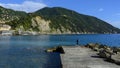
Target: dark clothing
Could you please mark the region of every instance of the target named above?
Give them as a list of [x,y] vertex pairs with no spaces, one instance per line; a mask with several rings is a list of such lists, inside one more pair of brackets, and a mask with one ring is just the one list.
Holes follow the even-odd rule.
[[79,44],[79,40],[77,40],[77,46]]

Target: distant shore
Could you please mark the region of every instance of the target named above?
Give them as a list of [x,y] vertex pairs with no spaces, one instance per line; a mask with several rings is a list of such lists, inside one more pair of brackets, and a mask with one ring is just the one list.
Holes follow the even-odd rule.
[[0,31],[0,36],[6,36],[19,35],[67,35],[65,34],[69,35],[73,35],[86,34],[86,35],[89,34],[94,34],[92,35],[97,34],[120,34],[120,33],[101,33],[87,32],[88,33],[80,32],[74,32],[66,33],[68,32],[64,33],[59,33],[55,32],[57,33],[53,32],[52,33],[50,32],[43,32],[29,31],[19,31],[11,30],[7,30],[5,31]]
[[[0,36],[27,36],[31,35],[35,36],[42,35],[100,35],[98,34],[102,35],[103,33],[93,33],[95,34],[91,33],[86,34],[82,33],[43,33],[31,34],[14,34],[10,33],[12,34],[7,33],[9,34],[2,33],[4,34],[0,34]],[[104,33],[104,34],[108,35],[113,34],[120,34],[120,33]]]

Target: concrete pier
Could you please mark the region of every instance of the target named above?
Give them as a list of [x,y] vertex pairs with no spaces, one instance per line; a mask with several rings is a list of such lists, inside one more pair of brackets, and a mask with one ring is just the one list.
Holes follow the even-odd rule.
[[63,51],[64,49],[65,54],[61,54],[60,57],[61,55],[61,59],[62,67],[65,68],[120,68],[120,66],[113,63],[108,62],[103,59],[104,58],[99,58],[96,53],[97,52],[92,51],[91,49],[79,46],[63,46]]

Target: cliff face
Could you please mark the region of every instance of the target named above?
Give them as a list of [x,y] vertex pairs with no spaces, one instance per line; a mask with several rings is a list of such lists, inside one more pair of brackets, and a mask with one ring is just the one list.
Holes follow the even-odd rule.
[[17,11],[12,10],[10,9],[6,9],[2,7],[0,7],[0,23],[4,23],[12,27],[10,28],[13,30],[31,31],[35,31],[46,34],[51,33],[57,34],[66,33],[71,33],[69,34],[74,33],[120,33],[120,29],[116,28],[113,26],[104,21],[101,20],[95,17],[87,15],[80,14],[74,11],[67,9],[59,7],[49,8],[47,7],[32,13],[28,13]]
[[46,21],[39,16],[35,16],[37,17],[34,17],[31,19],[32,23],[32,27],[34,28],[38,28],[38,30],[42,33],[49,33],[51,29],[50,30],[49,23],[50,25],[51,21]]
[[[40,30],[40,33],[52,33],[57,34],[66,33],[64,34],[68,33],[72,33],[70,32],[72,31],[68,30],[61,25],[61,29],[59,29],[51,28],[50,25],[52,22],[49,20],[42,19],[40,16],[35,16],[37,17],[33,17],[31,20],[33,29],[34,28],[37,28],[39,32]],[[62,29],[62,33],[61,31]]]

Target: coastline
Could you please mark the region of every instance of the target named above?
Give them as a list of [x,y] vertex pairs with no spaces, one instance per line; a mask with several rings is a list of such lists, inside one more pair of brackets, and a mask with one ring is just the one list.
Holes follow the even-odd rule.
[[25,35],[23,34],[17,35],[19,34],[13,35],[1,35],[0,33],[0,36],[33,36],[46,35],[120,35],[120,33],[115,34],[117,33],[105,34],[100,33],[102,34],[97,33],[99,34],[80,34],[82,33],[78,34],[66,34],[68,33],[64,34],[55,34],[51,33],[49,34],[35,34],[37,35],[29,34]]
[[120,33],[102,33],[88,32],[62,32],[64,33],[58,32],[43,32],[29,31],[23,31],[22,33],[22,31],[8,30],[2,30],[4,31],[0,31],[0,36],[10,36],[23,35],[88,35],[92,34],[90,35],[101,34],[120,34]]

